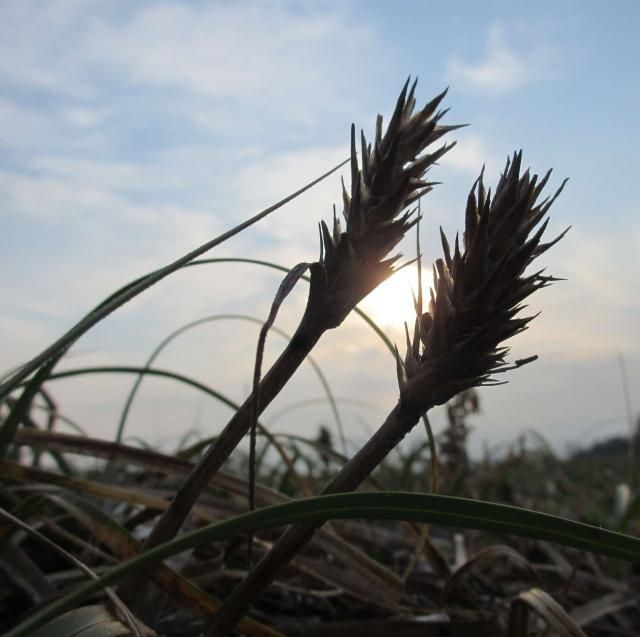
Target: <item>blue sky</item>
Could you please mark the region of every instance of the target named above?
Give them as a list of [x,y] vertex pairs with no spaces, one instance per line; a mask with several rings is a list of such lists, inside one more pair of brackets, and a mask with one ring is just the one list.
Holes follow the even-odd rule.
[[[640,206],[637,195],[640,8],[636,2],[601,3],[572,1],[525,4],[509,2],[132,2],[3,0],[0,10],[0,247],[2,251],[0,341],[5,370],[35,354],[117,286],[176,257],[286,195],[347,155],[350,122],[372,135],[376,113],[388,114],[407,75],[419,76],[418,98],[425,102],[448,85],[449,122],[471,124],[454,135],[459,144],[431,174],[442,183],[425,201],[421,238],[427,263],[439,257],[438,225],[451,234],[461,228],[466,194],[484,162],[493,184],[508,154],[522,147],[526,163],[539,173],[554,167],[553,187],[569,176],[570,182],[551,212],[550,235],[572,225],[571,233],[544,259],[551,273],[568,279],[532,299],[532,311],[543,311],[530,330],[512,343],[514,357],[540,353],[540,361],[511,375],[509,386],[482,390],[483,414],[474,420],[473,449],[513,438],[526,429],[536,429],[560,449],[627,429],[618,353],[624,354],[634,413],[640,408],[636,389],[640,380],[639,299]],[[276,274],[245,265],[200,267],[173,277],[119,312],[78,343],[63,367],[139,363],[166,334],[186,322],[219,313],[243,313],[264,318],[280,278]],[[341,397],[367,400],[368,408],[343,404],[343,417],[354,440],[372,429],[397,400],[393,363],[377,340],[353,317],[322,341],[314,354]],[[257,332],[251,324],[223,321],[191,331],[164,353],[157,365],[194,376],[240,401],[247,392]],[[341,198],[337,176],[222,247],[213,256],[251,256],[289,265],[318,258],[317,224]],[[193,427],[214,434],[229,414],[221,407],[165,381],[149,381],[132,414],[129,433],[169,444]],[[62,410],[98,435],[111,436],[131,378],[100,377],[52,385]],[[313,432],[318,423],[331,421],[327,405],[295,411],[273,423],[275,430]],[[264,421],[291,403],[323,394],[312,372],[304,368]],[[277,324],[292,332],[305,302],[305,289],[296,290]],[[282,343],[275,335],[269,342],[269,355],[275,357]],[[440,427],[444,416],[437,409],[432,420]]]

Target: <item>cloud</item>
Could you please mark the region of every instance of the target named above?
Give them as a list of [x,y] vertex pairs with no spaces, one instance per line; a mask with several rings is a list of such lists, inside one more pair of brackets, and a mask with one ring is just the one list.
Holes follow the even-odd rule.
[[[54,316],[74,314],[116,285],[189,250],[277,200],[326,169],[341,152],[325,144],[301,151],[286,149],[300,144],[294,122],[303,123],[305,134],[326,138],[317,122],[344,104],[342,87],[372,43],[369,31],[335,9],[299,8],[277,1],[254,4],[187,4],[173,2],[151,5],[90,5],[72,0],[67,4],[7,0],[0,28],[0,73],[5,87],[0,98],[0,127],[5,148],[0,167],[0,187],[7,253],[15,258],[2,277],[25,305]],[[318,218],[329,216],[332,202],[340,200],[339,182],[334,181],[325,198],[314,191],[263,226],[236,239],[232,250],[263,254],[278,261],[316,257],[318,247],[315,229]],[[27,267],[42,272],[34,282],[16,265],[23,259],[25,237],[38,236]],[[72,280],[75,272],[82,272],[84,285],[60,287],[60,281]],[[292,247],[303,229],[309,240],[306,247]],[[48,302],[45,287],[56,291]]]
[[0,75],[7,86],[25,95],[51,96],[68,101],[66,115],[77,127],[91,126],[106,116],[99,108],[106,100],[118,115],[136,107],[188,116],[200,126],[231,131],[222,100],[237,100],[244,114],[261,107],[281,111],[290,122],[310,122],[310,109],[301,107],[310,94],[327,108],[341,108],[345,88],[361,70],[359,62],[375,44],[369,29],[336,7],[296,9],[289,3],[273,0],[260,3],[189,3],[169,2],[150,4],[115,3],[101,6],[74,1],[68,3],[16,1],[7,0],[0,29]]
[[[73,163],[49,164],[52,172],[46,176],[0,171],[0,195],[4,203],[3,215],[6,263],[0,276],[7,295],[6,312],[24,310],[42,313],[49,317],[74,317],[100,300],[100,296],[108,293],[125,282],[177,257],[218,234],[227,227],[224,220],[202,208],[166,203],[138,200],[124,188],[130,179],[126,165],[114,164],[111,176],[109,163],[104,162],[91,180],[93,165],[75,174]],[[25,236],[30,238],[27,246]]]
[[[280,200],[333,167],[348,156],[347,144],[333,148],[313,147],[258,156],[246,162],[229,185],[233,190],[239,208],[248,211],[258,211]],[[317,258],[319,245],[317,225],[321,219],[328,220],[332,217],[332,207],[335,203],[338,215],[342,215],[342,194],[340,176],[349,169],[343,167],[342,172],[334,173],[322,182],[271,215],[267,222],[257,226],[255,232],[260,235],[266,233],[276,242],[275,247],[280,254],[279,260],[290,258],[308,260]]]
[[[589,361],[615,356],[618,350],[635,357],[640,356],[640,344],[637,337],[637,318],[640,313],[640,303],[634,291],[637,287],[637,255],[640,248],[640,227],[621,230],[584,224],[573,228],[559,244],[540,258],[540,267],[545,266],[548,273],[565,279],[533,296],[528,314],[542,310],[542,314],[535,319],[528,330],[514,341],[518,356],[536,353],[564,364],[588,365]],[[554,215],[554,208],[561,210],[562,198],[550,209],[551,227],[547,232],[549,239],[558,234],[559,216]]]
[[[305,68],[307,81],[311,83],[323,79],[327,68],[321,61],[330,46],[344,48],[348,29],[329,13],[317,13],[313,18],[288,11],[281,2],[266,2],[262,4],[242,4],[237,5],[215,4],[205,8],[176,4],[153,6],[140,11],[125,27],[103,26],[102,36],[94,46],[101,58],[109,58],[133,80],[156,85],[178,86],[194,92],[220,97],[254,97],[265,90],[269,92]],[[349,29],[349,47],[355,45],[365,32],[356,29],[355,33]],[[300,50],[304,43],[303,56],[291,56],[292,50]]]
[[457,141],[455,147],[446,154],[439,162],[442,166],[446,168],[450,167],[457,171],[477,177],[483,165],[486,173],[493,179],[504,166],[504,161],[498,159],[495,153],[479,135],[466,135]]
[[533,81],[541,79],[544,73],[549,73],[548,66],[544,61],[550,55],[549,51],[541,46],[536,46],[526,50],[517,50],[509,45],[505,36],[505,29],[499,25],[494,25],[488,33],[485,59],[475,64],[462,62],[456,57],[452,57],[447,64],[447,76],[449,80],[473,90],[496,95],[503,95],[514,91]]

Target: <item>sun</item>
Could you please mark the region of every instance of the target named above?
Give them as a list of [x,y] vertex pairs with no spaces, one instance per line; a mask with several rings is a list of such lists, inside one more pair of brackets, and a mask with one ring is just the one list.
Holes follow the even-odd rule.
[[[418,280],[418,273],[416,264],[401,269],[380,285],[361,302],[359,307],[373,319],[380,327],[389,328],[394,331],[403,331],[405,321],[412,330],[415,318],[415,311],[412,290],[417,294]],[[422,275],[424,308],[428,308],[429,290],[433,282],[430,268],[422,268]]]

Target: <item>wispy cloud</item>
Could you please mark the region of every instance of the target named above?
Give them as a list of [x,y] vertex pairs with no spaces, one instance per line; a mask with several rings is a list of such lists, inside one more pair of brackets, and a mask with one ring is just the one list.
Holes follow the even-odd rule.
[[640,355],[640,344],[637,337],[637,318],[640,313],[640,302],[633,291],[637,289],[638,252],[640,248],[640,227],[635,227],[622,229],[608,228],[573,228],[561,243],[561,248],[547,258],[552,264],[548,271],[567,280],[556,285],[545,294],[543,319],[531,332],[530,338],[538,341],[537,348],[571,360],[586,361],[593,357],[614,356],[618,350],[634,356]]
[[[301,10],[287,2],[212,4],[170,2],[134,5],[124,2],[98,6],[75,0],[66,3],[7,0],[0,25],[0,137],[0,190],[8,263],[0,282],[15,292],[11,312],[30,306],[50,317],[72,315],[98,301],[100,294],[200,244],[323,172],[341,152],[324,145],[301,149],[296,127],[321,135],[319,124],[333,108],[344,108],[343,85],[355,74],[356,62],[374,45],[368,29],[334,8],[311,7]],[[304,199],[305,214],[290,209],[268,226],[233,244],[255,252],[258,242],[267,255],[277,248],[277,261],[293,259],[292,245],[303,225],[314,253],[303,250],[305,260],[317,254],[315,224],[341,196],[334,181],[330,200],[321,204],[313,195]],[[47,235],[47,245],[30,253],[29,266],[40,271],[37,286],[28,285],[19,254],[22,238],[34,233]],[[200,307],[198,291],[189,289],[196,301],[189,302],[184,293],[180,310],[186,315]],[[212,294],[229,293],[228,279],[207,284]],[[60,286],[60,281],[72,280],[82,272],[82,286]],[[46,289],[55,290],[47,302]]]
[[544,73],[549,73],[549,66],[544,63],[550,52],[540,45],[530,45],[527,49],[521,45],[517,47],[510,44],[504,27],[496,24],[489,31],[486,43],[486,50],[484,59],[476,63],[463,62],[456,56],[449,59],[447,66],[447,76],[450,81],[474,90],[499,95],[514,91],[533,81],[540,79]]
[[471,135],[462,135],[452,150],[444,156],[440,162],[445,167],[450,167],[457,171],[471,175],[477,176],[484,165],[487,173],[493,179],[504,166],[504,160],[498,158],[496,154],[479,135]]
[[[103,59],[110,59],[133,80],[155,85],[177,86],[190,91],[220,97],[256,97],[265,91],[272,93],[292,77],[303,75],[308,83],[313,84],[326,80],[331,68],[323,60],[337,46],[344,54],[348,48],[362,45],[367,36],[365,30],[348,27],[337,16],[327,12],[318,12],[312,17],[287,10],[281,2],[266,2],[258,4],[211,4],[199,7],[180,4],[151,6],[140,12],[124,27],[106,26],[92,49]],[[306,49],[304,56],[291,55],[302,46]]]
[[[310,94],[330,105],[339,99],[351,74],[359,72],[358,59],[375,45],[369,29],[344,15],[339,8],[308,8],[301,12],[285,2],[270,0],[260,3],[184,3],[92,5],[80,2],[38,4],[7,0],[0,29],[0,75],[8,87],[68,101],[68,115],[78,127],[93,124],[104,115],[95,105],[106,102],[121,111],[142,105],[147,111],[159,109],[192,117],[204,125],[229,128],[231,122],[220,119],[224,110],[220,103],[211,104],[211,98],[242,101],[245,113],[261,106],[281,109],[291,118],[305,118],[306,109],[300,109],[300,98]],[[339,64],[342,72],[334,72]]]

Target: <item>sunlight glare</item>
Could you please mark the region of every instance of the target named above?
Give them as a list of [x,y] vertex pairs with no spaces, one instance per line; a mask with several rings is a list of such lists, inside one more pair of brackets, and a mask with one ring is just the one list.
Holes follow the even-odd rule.
[[[415,318],[412,289],[417,296],[418,271],[416,265],[411,265],[397,272],[379,286],[362,301],[359,307],[365,312],[382,328],[390,328],[395,331],[404,331],[404,322],[406,321],[411,331]],[[431,267],[423,267],[422,272],[423,294],[423,310],[428,309],[429,290],[433,283]]]

